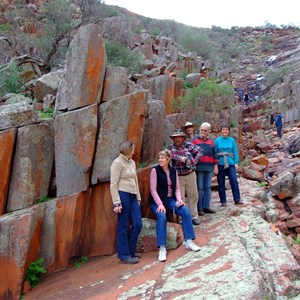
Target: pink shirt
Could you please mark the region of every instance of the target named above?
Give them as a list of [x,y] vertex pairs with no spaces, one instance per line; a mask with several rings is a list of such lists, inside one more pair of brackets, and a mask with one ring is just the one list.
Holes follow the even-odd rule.
[[[159,196],[157,192],[157,173],[155,168],[154,167],[151,171],[150,178],[150,191],[153,198],[155,202],[158,206],[162,204],[164,204],[163,203]],[[177,201],[181,200],[181,196],[179,184],[178,175],[176,171],[176,184],[175,197]],[[171,181],[169,171],[168,169],[166,173],[167,177],[168,189],[168,195],[166,196],[170,197],[172,196],[172,192]]]

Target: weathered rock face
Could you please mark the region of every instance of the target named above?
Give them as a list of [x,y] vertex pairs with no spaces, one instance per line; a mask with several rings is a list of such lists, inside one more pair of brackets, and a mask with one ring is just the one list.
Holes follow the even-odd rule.
[[54,125],[55,141],[55,158],[56,176],[57,196],[64,196],[88,190],[96,142],[97,124],[97,104],[95,104],[78,110],[59,115],[56,117]]
[[11,170],[11,163],[13,159],[13,151],[15,142],[15,138],[17,130],[14,128],[6,130],[0,132],[0,163],[1,167],[0,180],[0,215],[4,214],[6,205],[7,197],[9,186]]
[[37,101],[39,102],[43,102],[44,97],[47,95],[56,95],[59,84],[63,76],[63,70],[59,70],[57,71],[43,75],[42,77],[37,80],[34,92],[34,96]]
[[[142,155],[142,160],[143,164],[147,164],[152,163],[156,159],[158,152],[162,150],[164,144],[165,126],[165,121],[166,117],[165,106],[162,100],[149,100],[148,103],[148,111],[147,116],[145,120],[142,149],[141,153]],[[153,132],[157,133],[153,139]]]
[[[56,115],[54,123],[55,157],[55,167],[51,176],[51,191],[56,197],[48,202],[31,207],[32,214],[24,224],[19,219],[27,218],[28,210],[22,208],[35,203],[38,195],[47,195],[50,190],[50,185],[51,163],[40,167],[48,170],[47,180],[23,181],[33,172],[38,179],[43,173],[37,167],[29,169],[45,156],[45,150],[36,137],[32,128],[41,128],[46,124],[28,125],[28,117],[32,123],[40,122],[28,102],[21,101],[13,107],[6,103],[7,116],[0,120],[0,130],[18,126],[17,143],[14,147],[12,140],[16,130],[11,129],[8,137],[2,131],[0,137],[5,143],[4,149],[0,149],[0,162],[5,160],[4,182],[0,188],[0,206],[19,210],[18,215],[20,226],[25,226],[23,232],[11,231],[7,223],[8,214],[0,217],[1,249],[0,255],[10,258],[10,252],[23,250],[18,268],[6,258],[4,266],[15,275],[13,279],[0,269],[0,277],[4,283],[3,295],[18,295],[25,271],[29,263],[40,257],[46,258],[45,266],[50,274],[68,268],[74,260],[82,255],[95,256],[115,253],[116,229],[117,218],[111,209],[111,200],[109,188],[110,166],[112,161],[119,153],[119,145],[128,138],[136,145],[134,159],[138,165],[138,176],[142,199],[141,209],[143,217],[154,218],[148,206],[150,167],[139,169],[140,163],[151,163],[163,146],[173,143],[169,136],[175,128],[180,128],[187,120],[192,121],[199,114],[213,125],[213,138],[217,135],[222,121],[243,124],[241,107],[234,107],[234,99],[228,99],[220,104],[217,112],[214,108],[215,103],[207,103],[187,113],[173,113],[177,97],[183,94],[183,80],[175,78],[175,68],[179,67],[178,74],[186,67],[190,70],[200,68],[196,60],[185,59],[178,62],[178,48],[170,38],[151,39],[149,34],[130,36],[129,43],[134,47],[141,46],[146,58],[152,59],[145,64],[143,72],[129,77],[140,85],[127,80],[127,75],[123,69],[107,67],[103,40],[96,25],[88,25],[80,30],[71,45],[63,78],[57,94]],[[276,253],[273,243],[277,242],[262,217],[287,231],[299,232],[299,220],[300,216],[297,199],[290,202],[292,216],[281,215],[276,208],[283,205],[282,201],[269,203],[268,196],[262,195],[252,198],[249,190],[242,190],[249,209],[245,215],[238,208],[221,215],[221,220],[214,220],[206,233],[214,236],[207,241],[207,249],[193,263],[199,272],[199,264],[206,267],[199,273],[216,275],[214,271],[207,272],[207,260],[212,259],[212,269],[224,271],[226,279],[213,290],[221,294],[230,276],[236,283],[242,278],[251,278],[241,288],[252,286],[246,295],[242,290],[237,298],[262,298],[268,289],[267,295],[278,296],[293,294],[296,289],[288,276],[297,274],[298,269],[280,237],[280,251],[289,259],[276,261],[264,253],[257,253],[261,247],[266,253]],[[254,140],[250,131],[248,140],[253,156],[264,152],[268,159],[261,157],[250,162],[248,176],[255,180],[262,181],[269,176],[278,177],[287,165],[293,175],[297,174],[297,167],[282,163],[284,158],[273,149],[282,147],[280,142],[270,143],[264,132],[260,130]],[[258,103],[256,107],[247,109],[250,130],[263,129],[267,120],[263,111],[267,107]],[[43,105],[54,100],[56,87],[48,78],[44,78],[45,89],[37,90],[37,97],[43,99]],[[141,244],[144,250],[155,249],[154,220],[147,220],[151,230],[143,236]],[[11,191],[15,196],[6,204],[9,171],[10,159],[13,165],[12,177],[22,178],[21,186],[15,178],[10,181]],[[180,244],[180,226],[176,224],[168,225],[174,229],[173,233],[174,249]],[[243,138],[241,126],[232,129],[232,133],[241,147]],[[193,291],[203,289],[198,272],[195,277],[198,285]],[[180,262],[190,270],[191,256]],[[224,257],[225,252],[238,259],[236,264]],[[43,192],[36,192],[33,198],[28,198],[33,188],[42,188]],[[190,285],[189,276],[184,273],[180,280]],[[299,193],[299,177],[295,176],[293,183]],[[279,98],[276,105],[291,109],[289,105],[280,104],[284,100]],[[172,293],[167,285],[158,294]],[[41,136],[49,139],[51,135],[46,131]],[[207,227],[199,227],[200,237]],[[247,254],[240,255],[247,244]],[[241,271],[241,260],[246,261]],[[120,39],[129,38],[120,33]],[[7,150],[8,156],[1,156]],[[205,291],[210,296],[210,288]],[[37,155],[28,155],[29,151]],[[10,241],[17,240],[18,245]],[[282,186],[277,193],[282,193]],[[283,275],[278,280],[277,274]],[[27,164],[22,163],[24,157]],[[22,196],[21,189],[26,192]],[[256,259],[264,256],[264,260]]]
[[40,197],[47,197],[54,157],[54,145],[53,128],[52,124],[43,123],[41,124],[26,126],[18,129],[16,148],[12,169],[12,173],[7,204],[7,211],[9,212],[28,207],[37,202]]
[[66,60],[67,60],[65,74],[58,89],[56,105],[55,109],[58,114],[60,111],[73,110],[82,107],[100,102],[100,98],[102,91],[106,65],[106,55],[104,43],[98,26],[94,24],[91,24],[80,28],[70,46]]
[[117,67],[107,66],[106,71],[103,87],[103,91],[101,99],[103,102],[117,98],[123,96],[128,93],[127,92],[128,88],[128,84],[127,73],[125,69],[121,67]]
[[282,173],[278,177],[270,182],[270,190],[280,198],[278,199],[284,199],[289,197],[293,197],[295,194],[294,175],[294,174],[289,171],[286,171]]
[[118,98],[107,102],[100,105],[99,112],[100,127],[98,137],[97,146],[92,176],[92,184],[108,181],[110,177],[110,166],[112,162],[119,154],[119,147],[122,142],[127,139],[131,141],[135,144],[135,152],[133,158],[137,163],[140,160],[141,154],[142,141],[147,104],[147,91],[141,91]]
[[[153,219],[143,218],[143,226],[139,238],[137,247],[138,251],[143,252],[157,251],[156,226],[156,220]],[[169,250],[178,248],[183,241],[183,234],[181,229],[181,225],[174,223],[167,222],[167,238],[166,249]]]
[[[38,240],[40,237],[41,222],[40,221],[43,215],[43,210],[38,205],[29,209],[15,212],[1,216],[0,237],[1,242],[0,245],[0,262],[1,266],[0,277],[1,282],[0,289],[0,299],[19,299],[22,288],[25,268],[26,263],[29,256],[28,250],[30,250],[34,240]],[[34,259],[38,259],[36,255],[33,255]]]
[[0,106],[0,130],[28,125],[37,122],[38,116],[36,111],[33,106],[29,104],[26,102],[19,102],[17,103],[4,105]]
[[84,229],[83,242],[83,255],[89,256],[110,255],[116,252],[116,235],[117,217],[115,213],[113,213],[111,204],[112,202],[110,192],[110,183],[102,183],[92,188],[90,198],[88,202],[86,221]]

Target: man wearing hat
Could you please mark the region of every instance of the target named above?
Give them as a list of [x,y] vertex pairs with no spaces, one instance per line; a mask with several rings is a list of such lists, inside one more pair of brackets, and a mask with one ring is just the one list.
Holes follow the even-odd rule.
[[197,127],[196,125],[189,121],[188,120],[182,128],[183,131],[187,134],[187,138],[186,141],[191,142],[192,142],[192,140],[196,138],[196,136],[194,132],[196,127]]
[[177,171],[182,198],[184,198],[186,194],[189,202],[187,203],[191,213],[193,225],[199,225],[200,223],[198,216],[197,201],[198,203],[198,194],[195,169],[196,165],[201,158],[203,154],[203,150],[199,147],[185,140],[187,136],[181,129],[175,129],[174,133],[169,137],[173,140],[173,144],[168,145],[168,149],[171,153],[172,161],[172,165]]

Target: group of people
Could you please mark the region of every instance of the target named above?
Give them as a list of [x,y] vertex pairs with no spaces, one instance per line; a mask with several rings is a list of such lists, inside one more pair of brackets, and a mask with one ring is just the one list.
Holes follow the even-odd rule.
[[[234,201],[236,205],[242,204],[236,171],[239,159],[237,145],[234,139],[229,136],[230,128],[226,125],[221,127],[221,136],[214,141],[209,137],[211,126],[208,122],[202,123],[199,129],[199,134],[195,134],[196,126],[190,122],[186,122],[182,129],[176,129],[170,137],[173,142],[166,149],[159,152],[157,165],[152,168],[150,175],[150,188],[149,205],[157,220],[156,227],[158,254],[159,261],[166,261],[167,219],[166,210],[171,211],[180,217],[184,238],[184,244],[187,249],[197,252],[201,248],[193,242],[195,238],[194,226],[200,225],[199,217],[207,213],[216,213],[210,208],[211,188],[212,175],[217,175],[218,180],[220,201],[222,206],[226,206],[225,176],[228,176],[232,191]],[[141,198],[138,186],[135,163],[132,159],[134,151],[134,143],[127,141],[121,144],[119,156],[113,162],[111,166],[111,182],[110,186],[113,204],[113,210],[117,215],[118,222],[117,229],[117,247],[118,257],[122,263],[133,264],[139,262],[140,254],[135,251],[139,234],[142,228],[142,221],[140,209]]]

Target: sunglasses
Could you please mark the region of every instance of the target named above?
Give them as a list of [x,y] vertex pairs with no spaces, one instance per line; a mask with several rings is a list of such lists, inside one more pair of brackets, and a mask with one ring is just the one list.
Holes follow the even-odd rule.
[[185,129],[191,128],[195,127],[191,125],[188,126],[186,126]]

